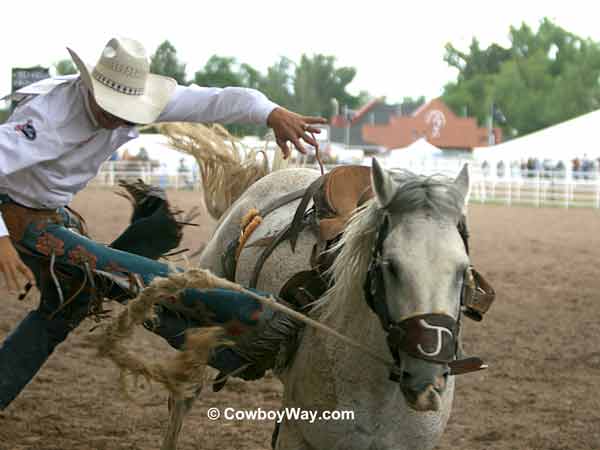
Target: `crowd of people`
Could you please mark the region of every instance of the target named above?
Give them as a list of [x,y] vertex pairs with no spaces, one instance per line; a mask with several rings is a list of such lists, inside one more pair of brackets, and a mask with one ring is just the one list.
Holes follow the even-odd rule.
[[[562,160],[542,159],[530,157],[519,161],[512,161],[509,165],[504,161],[500,161],[496,163],[495,172],[496,176],[500,178],[509,176],[514,177],[527,177],[532,178],[540,176],[546,178],[563,178],[567,176],[567,167],[566,162]],[[600,158],[592,159],[585,155],[581,158],[576,158],[570,161],[570,173],[574,179],[596,179],[600,168]],[[484,161],[481,166],[483,173],[487,176],[491,175],[492,169],[491,165],[488,161]]]

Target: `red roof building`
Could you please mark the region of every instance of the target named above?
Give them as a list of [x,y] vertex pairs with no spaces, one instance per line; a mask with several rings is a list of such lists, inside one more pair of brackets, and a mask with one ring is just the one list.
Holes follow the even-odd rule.
[[[394,115],[389,117],[388,123],[365,123],[362,127],[362,139],[369,144],[389,149],[405,147],[419,139],[425,137],[428,142],[442,149],[453,150],[471,150],[475,147],[487,146],[489,144],[488,129],[484,127],[479,127],[475,118],[469,117],[460,117],[454,114],[441,99],[437,98],[423,105],[409,115]],[[502,139],[502,130],[494,127],[493,132],[495,143],[500,143]],[[369,103],[363,109],[368,109],[373,106]]]

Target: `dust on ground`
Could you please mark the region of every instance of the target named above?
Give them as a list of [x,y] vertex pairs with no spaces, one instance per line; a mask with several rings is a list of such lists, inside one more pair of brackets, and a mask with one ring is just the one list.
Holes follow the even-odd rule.
[[[496,303],[482,324],[468,322],[465,331],[465,345],[468,352],[484,357],[491,367],[488,371],[465,375],[458,379],[453,413],[438,450],[600,450],[600,295],[600,212],[586,209],[566,210],[473,205],[470,210],[471,244],[474,263],[494,285],[498,294]],[[113,450],[158,449],[167,418],[166,394],[160,387],[143,385],[134,391],[133,401],[125,398],[119,388],[116,369],[109,362],[97,359],[93,348],[86,338],[94,324],[88,321],[75,331],[55,353],[33,381],[8,409],[0,413],[0,450]],[[269,377],[258,382],[246,383],[234,380],[220,393],[205,392],[184,425],[180,450],[269,449],[273,423],[257,421],[209,421],[206,416],[207,408],[230,406],[240,409],[278,409],[282,387],[276,379]],[[127,201],[106,190],[89,189],[76,196],[73,206],[86,217],[92,236],[103,242],[110,242],[127,224],[130,212]],[[35,295],[20,303],[1,289],[2,313],[0,317],[0,339],[4,337],[36,303]],[[143,330],[136,334],[135,344],[152,359],[174,352],[161,339]],[[213,222],[205,217],[201,227],[187,228],[183,246],[196,249],[209,235]],[[185,210],[202,203],[199,192],[170,192],[170,197]]]

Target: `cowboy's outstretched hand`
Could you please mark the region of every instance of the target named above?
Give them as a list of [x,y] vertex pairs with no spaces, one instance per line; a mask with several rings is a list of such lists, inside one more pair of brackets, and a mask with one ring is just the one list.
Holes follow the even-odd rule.
[[305,154],[306,150],[301,141],[303,141],[316,148],[318,145],[312,134],[317,134],[321,131],[315,124],[327,124],[327,119],[320,117],[303,116],[281,107],[276,107],[270,114],[267,119],[267,124],[274,132],[277,144],[281,149],[285,158],[290,156],[290,150],[287,143],[291,142],[298,151]]

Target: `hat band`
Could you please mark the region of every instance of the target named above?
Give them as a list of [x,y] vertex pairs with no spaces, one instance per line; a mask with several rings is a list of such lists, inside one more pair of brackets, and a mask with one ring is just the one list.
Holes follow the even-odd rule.
[[127,95],[140,96],[144,94],[144,88],[135,88],[120,84],[110,79],[103,75],[95,68],[92,73],[93,78],[102,84],[114,90]]

